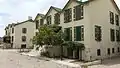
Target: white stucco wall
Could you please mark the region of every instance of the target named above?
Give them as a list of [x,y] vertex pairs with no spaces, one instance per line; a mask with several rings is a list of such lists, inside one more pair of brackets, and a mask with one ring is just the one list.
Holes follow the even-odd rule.
[[[57,10],[51,9],[47,15],[46,17],[51,15],[51,24],[54,24],[54,15],[59,12],[55,11]],[[47,21],[45,17],[44,22],[44,24],[47,24]]]
[[87,52],[89,48],[90,44],[90,36],[89,32],[91,31],[90,28],[89,24],[90,26],[90,21],[88,11],[88,7],[84,6],[84,18],[80,20],[76,21],[75,22],[73,16],[73,12],[74,6],[80,5],[79,4],[73,1],[70,5],[65,8],[65,9],[72,8],[72,21],[68,23],[64,23],[64,14],[62,11],[61,16],[61,20],[60,18],[61,23],[59,24],[63,27],[63,31],[65,27],[66,28],[72,27],[72,39],[74,42],[74,27],[84,25],[84,41],[79,41],[79,42],[84,44],[86,49],[85,50],[86,55],[83,55],[83,59],[87,59],[88,57],[87,56]]
[[[31,22],[25,22],[27,23],[20,24],[15,26],[15,33],[14,37],[13,48],[21,48],[21,44],[26,44],[27,49],[28,48],[32,46],[32,41],[29,41],[33,38],[34,34],[34,32],[35,26],[34,28],[35,23]],[[27,28],[27,33],[25,34],[22,33],[22,28]],[[26,42],[22,42],[22,36],[26,36]]]
[[[90,27],[91,31],[90,32],[90,40],[91,38],[90,43],[91,41],[90,48],[90,52],[93,60],[96,59],[98,59],[110,57],[108,54],[107,56],[107,48],[110,48],[111,50],[111,56],[115,56],[116,55],[118,54],[117,49],[119,47],[120,47],[119,45],[120,43],[119,43],[115,41],[116,42],[111,42],[110,35],[110,30],[111,28],[117,30],[115,29],[119,30],[119,26],[116,26],[116,24],[115,19],[114,20],[114,24],[113,26],[110,22],[110,18],[109,11],[112,11],[114,13],[114,17],[115,18],[115,14],[119,14],[118,13],[115,8],[111,1],[112,0],[96,0],[94,1],[89,3],[89,5],[87,6],[89,9],[89,13],[88,11],[90,18]],[[102,32],[102,41],[100,42],[95,41],[95,25],[101,26]],[[101,49],[101,56],[97,56],[97,49]],[[115,52],[113,55],[112,52],[112,48],[115,48]],[[115,40],[116,38],[116,32],[115,34]]]
[[[114,22],[115,24],[114,25],[110,24],[110,18],[109,11],[112,11],[114,13],[114,17],[116,13],[117,15],[118,13],[115,8],[111,1],[112,0],[96,0],[85,4],[84,7],[84,19],[76,21],[73,20],[73,7],[77,5],[80,5],[74,1],[65,8],[65,9],[72,8],[72,22],[66,23],[64,23],[64,15],[62,11],[61,16],[61,20],[60,18],[61,22],[60,24],[63,28],[63,31],[65,27],[66,28],[72,27],[72,40],[74,40],[74,27],[77,26],[84,25],[84,41],[80,41],[81,44],[82,42],[85,46],[84,54],[83,56],[84,60],[94,60],[104,58],[110,57],[107,54],[107,48],[110,48],[111,50],[111,54],[112,52],[112,48],[115,48],[115,53],[110,55],[112,56],[116,56],[118,55],[117,50],[118,46],[119,48],[120,46],[119,47],[120,43],[116,42],[111,42],[110,37],[110,28],[116,29],[119,30],[119,26],[116,26],[116,23]],[[95,41],[95,28],[94,26],[96,25],[101,26],[102,28],[102,41],[100,42]],[[97,49],[101,49],[101,56],[97,56]]]

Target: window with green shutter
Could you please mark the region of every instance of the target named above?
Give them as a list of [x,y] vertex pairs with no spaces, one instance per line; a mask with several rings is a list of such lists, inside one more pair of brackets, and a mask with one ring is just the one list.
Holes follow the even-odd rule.
[[110,29],[110,35],[111,41],[115,41],[115,30],[114,29]]
[[83,5],[79,5],[74,7],[74,12],[73,10],[74,14],[74,18],[75,22],[77,20],[83,19]]
[[47,24],[50,25],[51,23],[51,15],[49,16],[47,16]]
[[115,17],[116,25],[119,26],[119,15],[116,14]]
[[113,24],[114,24],[114,13],[110,11],[110,23]]
[[60,13],[56,13],[54,16],[54,23],[56,24],[60,24]]
[[43,25],[44,24],[44,20],[42,19],[40,19],[40,25]]
[[36,29],[40,28],[39,27],[39,20],[36,20]]
[[64,12],[64,23],[67,23],[72,21],[72,9],[70,8],[71,9],[66,9]]
[[95,25],[95,40],[97,41],[101,41],[102,39],[102,33],[101,26],[99,26]]
[[77,26],[75,27],[74,28],[74,41],[84,41],[84,26]]
[[72,28],[71,27],[69,28],[65,28],[64,31],[66,35],[65,40],[66,41],[72,41]]

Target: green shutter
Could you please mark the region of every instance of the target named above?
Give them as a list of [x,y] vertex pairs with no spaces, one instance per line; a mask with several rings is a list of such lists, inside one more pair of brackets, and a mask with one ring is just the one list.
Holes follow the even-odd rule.
[[72,26],[70,29],[70,34],[69,32],[70,36],[70,40],[68,41],[72,41]]
[[74,27],[74,41],[76,41],[76,27]]
[[76,28],[76,41],[81,41],[81,27],[79,26],[77,27]]
[[66,35],[65,40],[66,41],[71,41],[72,39],[72,32],[71,34],[72,30],[71,32],[70,28],[65,28],[64,31]]
[[75,6],[73,11],[74,13],[74,22],[76,19],[76,7]]
[[64,29],[65,36],[65,40],[66,42],[68,38],[67,37],[67,28]]

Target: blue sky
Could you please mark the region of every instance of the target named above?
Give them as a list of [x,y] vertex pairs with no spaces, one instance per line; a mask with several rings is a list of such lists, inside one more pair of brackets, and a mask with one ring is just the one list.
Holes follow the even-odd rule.
[[[29,17],[27,16],[32,16],[34,20],[34,16],[35,17],[37,13],[41,13],[45,14],[49,8],[50,6],[54,6],[58,7],[63,8],[66,3],[68,0],[0,0],[0,36],[4,36],[4,29],[6,25],[10,23],[14,23],[18,21],[23,21],[27,19]],[[120,7],[120,0],[115,0],[119,7]]]

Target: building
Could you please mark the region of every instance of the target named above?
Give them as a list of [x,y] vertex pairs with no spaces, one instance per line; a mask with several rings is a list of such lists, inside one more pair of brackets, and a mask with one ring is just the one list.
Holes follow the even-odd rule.
[[55,7],[51,6],[48,11],[44,17],[44,24],[51,25],[49,24],[54,24],[59,25],[60,23],[60,13],[62,10],[62,9]]
[[39,26],[43,25],[44,23],[44,14],[42,14],[38,13],[34,20],[35,26],[35,32],[34,30],[35,35],[34,36],[38,34],[38,30]]
[[[82,60],[89,61],[94,60],[107,58],[115,56],[118,56],[120,53],[120,11],[114,0],[89,0],[84,2],[76,0],[69,0],[63,9],[51,6],[46,15],[40,14],[41,13],[37,14],[37,15],[34,21],[35,22],[34,24],[32,20],[28,20],[24,22],[13,25],[10,30],[15,30],[11,32],[13,33],[11,34],[10,32],[11,39],[13,44],[13,48],[27,48],[28,45],[33,45],[29,41],[33,36],[37,35],[38,30],[39,26],[43,25],[44,24],[50,25],[51,24],[56,24],[60,26],[62,26],[62,30],[67,34],[66,41],[75,41],[84,44],[85,48],[85,49],[81,51],[79,47],[75,50],[70,49],[66,47],[65,46],[63,50],[65,58],[66,57],[69,57]],[[9,29],[7,26],[8,30],[6,28],[6,35],[10,34],[9,33]],[[26,38],[27,40],[27,41],[25,40]],[[15,28],[12,28],[13,27]]]
[[27,19],[29,20],[21,22],[14,24],[12,24],[10,28],[4,30],[6,30],[6,35],[9,36],[10,36],[11,49],[12,48],[30,48],[34,45],[32,45],[32,41],[31,41],[34,35],[34,31],[35,27],[34,26],[35,24],[32,19]]
[[60,25],[61,25],[65,33],[66,31],[67,35],[66,41],[76,41],[84,44],[85,48],[86,49],[82,51],[82,55],[81,53],[78,49],[74,55],[74,51],[67,49],[65,49],[65,52],[64,52],[66,56],[69,56],[68,52],[71,51],[70,56],[75,57],[73,56],[80,57],[78,58],[84,60],[88,61],[92,60],[108,58],[109,57],[116,56],[120,54],[120,24],[119,26],[120,20],[119,22],[120,16],[120,11],[114,0],[90,0],[83,2],[75,0],[69,0],[68,2],[62,10],[61,15],[60,21]]

